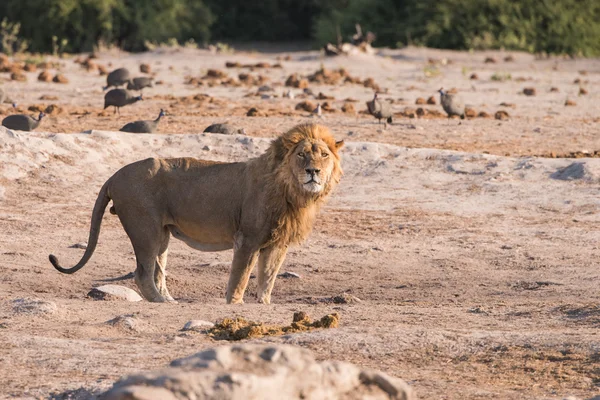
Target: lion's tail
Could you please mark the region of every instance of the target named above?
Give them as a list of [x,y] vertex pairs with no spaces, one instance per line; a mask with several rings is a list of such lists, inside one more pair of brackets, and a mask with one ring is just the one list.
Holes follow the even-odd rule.
[[83,267],[90,259],[96,247],[100,231],[102,220],[106,207],[111,199],[110,198],[108,192],[108,185],[109,181],[107,181],[101,189],[95,203],[93,210],[87,248],[81,260],[72,268],[65,268],[61,267],[57,259],[54,255],[50,254],[49,259],[53,266],[62,273],[73,274]]

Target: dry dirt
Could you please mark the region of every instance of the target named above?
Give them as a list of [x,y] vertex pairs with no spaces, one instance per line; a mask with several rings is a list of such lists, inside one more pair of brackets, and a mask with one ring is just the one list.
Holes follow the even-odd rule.
[[[600,60],[535,59],[531,55],[514,53],[515,62],[503,62],[505,52],[465,53],[415,49],[382,52],[378,57],[322,58],[315,52],[288,53],[215,55],[203,51],[166,49],[144,54],[105,53],[96,62],[110,69],[125,66],[138,73],[139,64],[148,63],[162,84],[145,90],[143,102],[123,108],[120,118],[102,110],[104,77],[84,69],[70,59],[57,60],[69,84],[36,81],[39,72],[25,72],[28,82],[10,81],[10,73],[0,74],[5,89],[21,111],[56,104],[53,112],[34,133],[0,133],[0,332],[0,398],[82,397],[106,389],[121,376],[164,366],[172,360],[220,343],[204,334],[179,331],[187,321],[243,317],[270,325],[287,325],[295,312],[303,311],[315,317],[338,312],[340,327],[250,340],[294,344],[309,348],[321,359],[338,359],[381,370],[410,382],[421,399],[559,399],[569,396],[586,399],[600,394],[600,158],[551,158],[534,156],[592,155],[600,150]],[[123,164],[152,156],[188,156],[229,161],[249,159],[263,152],[271,138],[298,123],[316,119],[294,106],[303,100],[327,101],[333,110],[318,120],[347,142],[342,154],[345,174],[307,242],[290,251],[282,270],[298,273],[300,278],[278,278],[270,307],[256,303],[256,280],[251,280],[244,305],[226,305],[223,297],[232,252],[200,253],[172,240],[167,283],[178,304],[95,300],[85,297],[92,287],[131,272],[135,264],[130,244],[116,217],[106,213],[96,254],[82,271],[68,277],[54,270],[46,257],[53,252],[68,266],[78,260],[84,250],[69,247],[87,240],[91,208],[102,183]],[[309,82],[311,90],[336,99],[282,98],[287,77],[293,73],[308,76],[323,66],[331,71],[343,67],[353,78],[374,78],[398,115],[409,109],[442,110],[439,105],[415,106],[415,99],[435,96],[438,88],[457,88],[469,106],[492,116],[461,121],[437,117],[398,118],[386,129],[363,111],[374,90],[357,83],[320,84]],[[155,135],[113,133],[130,120],[154,118],[162,107],[170,113]],[[240,73],[266,77],[276,99],[256,97],[257,86],[236,85]],[[245,129],[249,137],[200,134],[208,124],[225,121]],[[196,78],[203,86],[185,84],[189,77],[202,78],[209,69],[219,69],[235,80],[225,84]],[[281,62],[283,68],[224,68],[227,61],[249,64]],[[352,98],[357,115],[340,112],[347,98]],[[492,117],[499,110],[508,111],[509,120],[497,120]],[[535,97],[521,94],[525,87],[535,87]],[[113,323],[128,314],[135,323]],[[57,304],[31,303],[18,299],[39,299]],[[246,117],[251,106],[264,116]],[[15,112],[5,103],[0,109],[3,115]],[[131,278],[116,283],[136,288]],[[500,61],[495,64],[483,63],[489,55]],[[576,106],[564,106],[567,99],[575,101]],[[580,97],[580,85],[589,93]]]

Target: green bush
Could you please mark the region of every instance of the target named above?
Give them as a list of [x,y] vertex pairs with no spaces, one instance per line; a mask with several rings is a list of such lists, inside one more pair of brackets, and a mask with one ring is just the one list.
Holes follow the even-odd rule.
[[[600,0],[264,0],[260,1],[232,0],[0,0],[0,19],[19,27],[19,43],[28,44],[30,51],[51,52],[56,43],[65,43],[66,51],[89,51],[100,42],[117,45],[127,50],[144,50],[144,43],[158,43],[175,40],[181,43],[192,39],[197,43],[205,43],[210,39],[225,41],[293,41],[314,39],[316,46],[336,41],[338,30],[346,41],[354,31],[354,24],[360,23],[364,31],[369,30],[377,34],[376,46],[399,46],[411,44],[450,49],[505,49],[590,56],[600,55]],[[15,36],[7,30],[9,38]]]
[[319,44],[335,40],[335,26],[339,26],[346,35],[352,33],[354,23],[360,22],[364,30],[371,30],[377,34],[376,46],[391,46],[411,44],[450,49],[495,49],[502,48],[535,52],[560,53],[589,56],[600,55],[600,1],[594,0],[401,0],[348,0],[344,8],[329,8],[318,17],[315,26],[315,38]]
[[68,39],[67,50],[75,52],[90,51],[100,42],[115,44],[127,50],[135,51],[144,49],[144,40],[162,42],[172,38],[182,41],[192,39],[200,43],[208,41],[210,25],[213,19],[209,9],[200,0],[156,0],[152,1],[140,0],[2,0],[0,4],[0,15],[5,16],[9,21],[21,23],[20,36],[29,41],[31,50],[51,53],[53,44],[52,37],[56,36],[59,40]]

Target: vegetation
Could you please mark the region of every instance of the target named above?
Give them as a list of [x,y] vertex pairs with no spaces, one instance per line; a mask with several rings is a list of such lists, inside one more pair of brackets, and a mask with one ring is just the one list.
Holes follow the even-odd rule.
[[[172,41],[205,44],[210,40],[223,41],[313,41],[317,45],[337,41],[338,31],[345,39],[354,32],[355,23],[377,34],[375,45],[396,47],[409,44],[451,49],[504,49],[589,56],[600,56],[600,2],[596,0],[266,0],[258,1],[236,0],[21,0],[2,0],[0,4],[0,14],[5,20],[0,36],[3,52],[15,51],[15,46],[26,43],[32,51],[89,51],[99,43],[113,44],[131,51],[144,50],[146,43],[161,43]],[[15,27],[20,39],[15,41]]]

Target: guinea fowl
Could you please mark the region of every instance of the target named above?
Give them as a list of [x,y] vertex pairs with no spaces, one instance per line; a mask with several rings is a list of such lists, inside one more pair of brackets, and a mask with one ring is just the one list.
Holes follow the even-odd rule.
[[133,90],[140,91],[144,88],[149,87],[153,87],[153,78],[149,77],[136,77],[129,81],[127,85],[127,89],[129,90]]
[[366,102],[369,113],[379,120],[380,124],[382,119],[386,120],[386,127],[388,123],[392,124],[392,112],[390,104],[388,102],[384,102],[378,99],[378,94],[375,92],[373,100]]
[[41,111],[37,119],[28,115],[18,114],[10,115],[3,119],[2,125],[12,130],[27,131],[31,131],[38,127],[42,119],[46,115]]
[[465,108],[464,103],[460,97],[456,94],[443,91],[443,88],[440,88],[438,92],[440,93],[440,101],[442,106],[444,110],[447,114],[449,118],[455,115],[460,116],[461,119],[464,119],[464,110]]
[[117,87],[123,85],[128,84],[130,80],[130,72],[125,68],[120,68],[110,72],[107,76],[107,86],[103,87],[103,90],[106,90],[111,87]]
[[209,126],[202,132],[213,133],[217,133],[224,134],[228,135],[239,134],[245,135],[246,133],[244,128],[238,129],[228,124],[213,124]]
[[122,127],[120,131],[124,132],[135,133],[155,133],[161,118],[166,115],[162,108],[158,116],[155,120],[142,120],[131,122]]
[[124,89],[113,89],[105,94],[104,99],[104,109],[110,106],[115,106],[115,113],[120,113],[119,108],[134,103],[138,101],[143,100],[142,96],[135,96],[130,92]]

